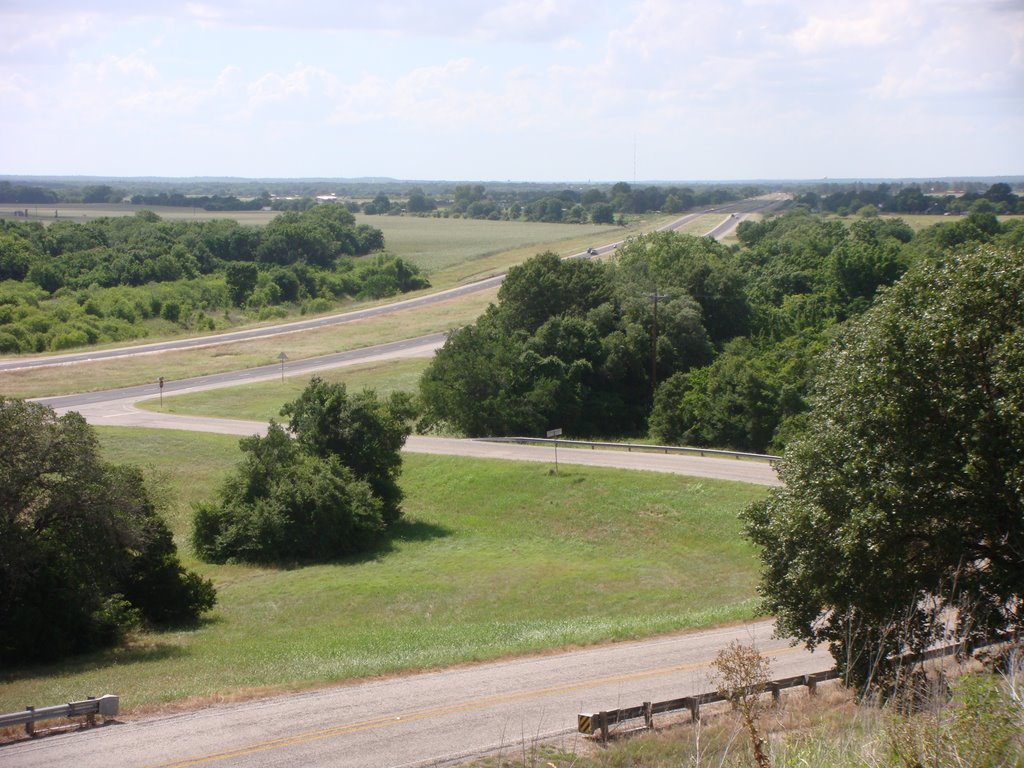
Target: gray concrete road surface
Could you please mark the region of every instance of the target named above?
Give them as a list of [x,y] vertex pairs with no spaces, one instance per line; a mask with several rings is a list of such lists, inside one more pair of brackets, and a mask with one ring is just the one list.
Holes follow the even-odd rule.
[[773,678],[824,671],[834,666],[831,658],[820,650],[814,654],[771,637],[771,622],[759,622],[636,642],[623,642],[564,653],[539,655],[420,674],[337,686],[308,692],[241,703],[214,706],[182,714],[133,719],[87,731],[38,739],[0,747],[0,764],[8,768],[111,768],[143,768],[331,766],[335,768],[374,768],[452,765],[481,755],[501,752],[518,755],[537,742],[554,742],[569,751],[580,751],[584,737],[576,733],[576,716],[714,690],[711,664],[718,650],[734,640],[754,645],[772,660]]

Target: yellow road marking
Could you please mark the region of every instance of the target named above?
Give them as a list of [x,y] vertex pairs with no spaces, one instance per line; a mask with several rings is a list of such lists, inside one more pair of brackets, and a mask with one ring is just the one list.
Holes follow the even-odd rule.
[[[269,750],[309,743],[338,736],[439,716],[564,693],[618,683],[640,680],[670,674],[708,668],[712,665],[711,661],[698,662],[591,679],[572,684],[555,686],[492,696],[419,710],[403,714],[393,714],[359,722],[297,734],[226,751],[193,757],[152,766],[149,768],[185,768],[221,760],[231,759]],[[769,651],[773,656],[786,655],[802,651],[800,647],[787,646]]]

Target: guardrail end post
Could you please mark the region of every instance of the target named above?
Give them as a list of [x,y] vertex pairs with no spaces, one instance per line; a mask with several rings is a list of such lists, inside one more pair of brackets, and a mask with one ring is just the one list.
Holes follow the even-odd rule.
[[[26,733],[29,737],[34,737],[34,721],[30,719],[25,725],[25,729]],[[27,706],[26,709],[30,716],[34,713],[34,706]]]
[[[96,726],[96,711],[89,711],[86,716],[86,722],[87,726],[91,728]],[[87,701],[96,701],[95,697],[87,696]],[[97,706],[97,712],[98,710],[98,704]]]
[[100,697],[98,707],[98,714],[108,717],[116,716],[119,712],[119,696],[111,694],[107,694]]
[[653,703],[648,701],[643,703],[645,725],[648,730],[653,730]]

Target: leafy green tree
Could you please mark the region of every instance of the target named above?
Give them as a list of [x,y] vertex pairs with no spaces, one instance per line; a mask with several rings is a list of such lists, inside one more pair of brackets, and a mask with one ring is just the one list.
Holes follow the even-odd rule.
[[256,264],[243,262],[231,262],[225,265],[225,275],[228,289],[232,303],[237,306],[244,306],[256,286],[258,278],[258,270]]
[[918,263],[850,325],[824,363],[805,435],[788,446],[779,474],[786,485],[746,512],[747,535],[760,546],[763,569],[760,588],[767,609],[777,617],[779,631],[813,644],[826,643],[851,680],[859,685],[892,680],[900,653],[919,651],[942,636],[946,620],[955,622],[955,635],[971,643],[1023,629],[1019,598],[1024,592],[1024,260],[1020,250],[983,248]]
[[368,483],[373,493],[383,504],[382,515],[386,526],[400,518],[403,494],[398,484],[402,464],[401,449],[411,431],[409,422],[413,414],[407,395],[396,393],[386,399],[380,399],[370,389],[350,396],[343,384],[330,384],[315,376],[298,399],[286,404],[280,413],[289,419],[289,429],[303,449],[314,456],[333,457],[352,471],[355,477]]
[[591,221],[595,224],[613,224],[615,211],[613,206],[609,203],[605,202],[597,202],[590,207]]
[[215,604],[213,585],[181,567],[169,529],[158,514],[139,469],[102,462],[95,434],[78,413],[59,417],[47,406],[0,398],[0,518],[0,660],[7,664],[47,661],[114,643],[140,619],[157,626],[194,621]]
[[197,505],[193,522],[192,543],[199,556],[208,561],[285,562],[298,560],[325,561],[364,550],[374,544],[385,527],[380,499],[374,497],[367,483],[359,480],[334,456],[317,456],[304,451],[279,424],[272,423],[265,437],[256,436],[240,441],[244,460],[218,491],[218,502]]
[[704,327],[713,342],[719,343],[746,332],[750,313],[745,293],[745,279],[738,263],[728,249],[712,240],[669,232],[653,233],[632,239],[619,249],[617,261],[621,279],[634,283],[636,293],[654,292],[677,298],[682,292],[693,298],[701,306]]
[[361,285],[358,294],[361,298],[380,298],[429,287],[429,281],[420,274],[417,266],[399,257],[382,254],[357,266],[354,277]]
[[266,436],[246,438],[239,442],[244,455],[242,462],[220,488],[217,502],[196,505],[191,542],[201,557],[214,562],[233,560],[252,562],[325,561],[369,549],[401,517],[402,492],[397,482],[401,469],[401,449],[410,431],[408,421],[412,415],[408,397],[399,394],[382,401],[370,390],[350,397],[343,384],[328,384],[315,376],[299,398],[285,405],[281,412],[292,420],[288,429],[272,422]]
[[583,314],[612,299],[612,288],[609,274],[601,264],[587,260],[563,260],[554,252],[546,252],[510,269],[498,293],[501,320],[508,330],[520,330],[533,333],[552,316],[569,314]]
[[417,187],[409,191],[406,206],[409,213],[422,213],[431,211],[436,209],[437,205],[435,199],[427,196],[422,189]]

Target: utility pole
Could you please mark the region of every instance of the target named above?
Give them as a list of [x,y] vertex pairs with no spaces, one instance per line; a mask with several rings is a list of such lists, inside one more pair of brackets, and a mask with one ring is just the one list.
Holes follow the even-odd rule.
[[656,350],[658,331],[658,315],[657,313],[659,300],[668,298],[668,296],[660,294],[656,291],[651,294],[646,294],[646,297],[653,300],[653,321],[651,333],[651,383],[652,401],[657,384],[656,361]]

